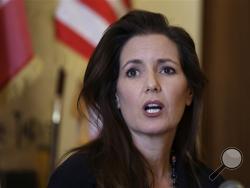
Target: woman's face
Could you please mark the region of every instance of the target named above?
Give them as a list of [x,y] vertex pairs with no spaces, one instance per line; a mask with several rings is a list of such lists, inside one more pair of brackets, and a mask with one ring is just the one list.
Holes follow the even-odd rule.
[[164,35],[158,34],[150,34],[146,35],[133,36],[124,46],[121,52],[120,59],[120,67],[117,85],[117,90],[116,94],[117,98],[118,108],[120,108],[122,114],[132,135],[157,135],[165,133],[176,128],[183,114],[186,105],[190,105],[192,101],[192,93],[188,86],[186,78],[182,70],[179,56],[176,44]]

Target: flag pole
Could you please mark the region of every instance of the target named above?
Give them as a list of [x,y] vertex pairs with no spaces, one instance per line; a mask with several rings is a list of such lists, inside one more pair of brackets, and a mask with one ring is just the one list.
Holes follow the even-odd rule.
[[53,110],[52,115],[52,124],[51,143],[51,149],[50,154],[51,152],[50,163],[50,170],[51,172],[55,169],[56,165],[57,154],[58,150],[58,141],[61,121],[62,117],[61,118],[62,112],[62,100],[64,87],[65,77],[65,71],[61,68],[58,73],[58,78],[57,83],[56,94],[54,102]]

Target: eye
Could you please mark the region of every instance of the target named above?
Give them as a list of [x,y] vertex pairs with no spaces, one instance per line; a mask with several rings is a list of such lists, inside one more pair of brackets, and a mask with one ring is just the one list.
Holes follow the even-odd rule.
[[160,72],[161,73],[171,75],[176,73],[175,69],[171,67],[167,66],[164,67],[163,66]]
[[132,77],[138,76],[139,75],[139,71],[138,70],[134,68],[129,68],[131,69],[128,69],[126,73],[127,77],[131,78]]

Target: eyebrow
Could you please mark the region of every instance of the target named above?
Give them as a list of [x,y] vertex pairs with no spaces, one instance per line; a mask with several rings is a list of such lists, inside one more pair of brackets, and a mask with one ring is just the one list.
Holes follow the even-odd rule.
[[[171,59],[167,58],[159,58],[161,59],[157,59],[157,64],[163,64],[167,62],[170,62],[174,64],[178,65],[180,64],[175,61]],[[139,59],[133,59],[128,61],[120,68],[123,69],[129,64],[143,64],[143,61]]]
[[128,61],[120,68],[123,69],[129,64],[142,64],[142,61],[139,59],[133,59]]

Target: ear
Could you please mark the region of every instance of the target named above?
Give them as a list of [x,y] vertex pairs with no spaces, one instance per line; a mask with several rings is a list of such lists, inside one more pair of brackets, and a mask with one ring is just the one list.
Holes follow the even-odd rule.
[[188,88],[186,100],[186,105],[189,106],[191,105],[193,98],[193,90],[190,88]]
[[116,100],[117,107],[119,110],[120,106],[120,102],[119,98],[117,94],[115,94],[115,99],[116,97],[115,101]]

